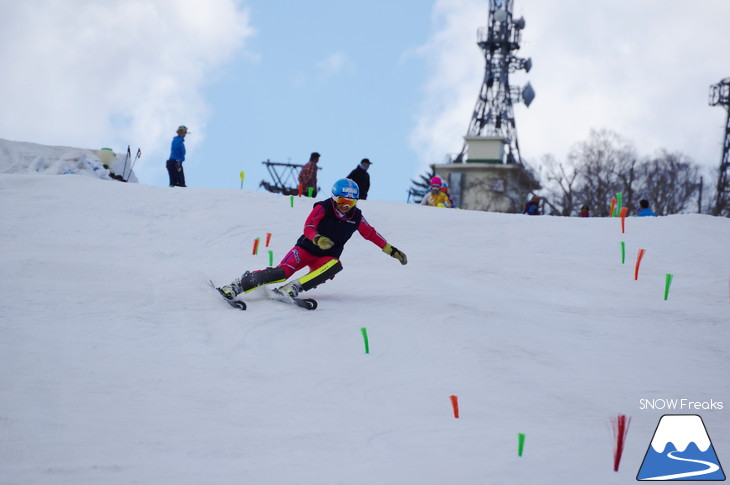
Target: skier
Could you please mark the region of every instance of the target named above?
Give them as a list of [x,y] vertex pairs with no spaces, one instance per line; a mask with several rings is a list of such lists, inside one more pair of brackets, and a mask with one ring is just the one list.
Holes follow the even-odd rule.
[[441,191],[443,183],[442,178],[435,176],[430,179],[430,189],[428,193],[426,193],[421,201],[421,205],[444,207],[451,207],[451,202],[447,194]]
[[274,290],[294,298],[301,292],[310,290],[332,278],[344,268],[339,260],[345,244],[356,231],[403,265],[407,264],[407,259],[405,254],[387,242],[365,219],[360,209],[355,207],[359,194],[359,189],[356,183],[351,180],[343,178],[336,181],[331,189],[332,197],[316,202],[304,225],[303,235],[299,237],[296,244],[282,260],[278,266],[252,272],[248,271],[228,285],[218,289],[226,298],[231,299],[243,292],[247,292],[267,284],[284,282],[296,272],[306,266],[310,269],[309,273]]

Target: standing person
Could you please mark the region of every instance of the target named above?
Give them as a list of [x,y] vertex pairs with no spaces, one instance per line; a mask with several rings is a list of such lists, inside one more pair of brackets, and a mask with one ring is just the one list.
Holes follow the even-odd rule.
[[448,183],[444,180],[442,182],[441,192],[445,194],[446,194],[447,197],[449,202],[449,207],[454,207],[453,201],[450,195],[449,191],[449,187]]
[[311,153],[309,161],[304,165],[298,177],[298,181],[302,188],[302,193],[309,196],[309,189],[312,188],[312,197],[316,196],[317,192],[317,171],[318,169],[317,164],[321,155],[316,152]]
[[437,176],[435,176],[430,179],[430,186],[429,191],[424,196],[421,201],[421,205],[441,207],[451,207],[451,202],[447,194],[441,191],[443,182],[441,178]]
[[360,190],[360,200],[366,200],[370,185],[370,177],[367,171],[372,163],[367,158],[363,158],[356,168],[351,171],[347,178],[356,182]]
[[295,298],[300,292],[310,290],[332,278],[343,269],[340,259],[345,244],[356,231],[364,238],[372,242],[390,256],[396,259],[403,265],[407,264],[406,254],[391,245],[365,220],[360,209],[355,207],[359,194],[357,184],[348,179],[339,179],[332,187],[330,198],[316,202],[305,222],[303,233],[278,266],[252,272],[248,271],[228,285],[218,289],[227,299],[232,299],[237,295],[267,284],[283,282],[305,266],[309,266],[309,273],[274,290]]
[[521,214],[534,215],[540,215],[540,211],[539,207],[540,201],[540,197],[537,195],[533,195],[531,199],[526,204]]
[[590,213],[589,208],[587,205],[583,205],[581,208],[579,215],[579,217],[590,217]]
[[649,204],[648,200],[644,199],[643,199],[641,200],[640,201],[640,210],[637,214],[638,217],[648,217],[646,216],[652,217],[650,216],[656,217],[656,214],[649,208]]
[[170,156],[166,163],[169,176],[169,187],[186,187],[183,167],[186,151],[184,143],[184,139],[188,131],[187,127],[183,125],[180,125],[177,130],[177,136],[174,137],[171,144],[171,151]]

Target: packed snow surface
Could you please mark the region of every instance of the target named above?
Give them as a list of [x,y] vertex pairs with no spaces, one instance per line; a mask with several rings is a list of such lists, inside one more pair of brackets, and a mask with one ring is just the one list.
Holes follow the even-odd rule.
[[[409,257],[404,267],[355,233],[341,258],[345,269],[332,280],[305,294],[319,301],[314,312],[269,300],[260,289],[247,295],[248,311],[233,310],[209,287],[208,280],[224,285],[247,269],[259,269],[279,261],[299,237],[313,201],[259,192],[146,186],[82,176],[23,173],[0,173],[0,482],[4,484],[319,484],[630,484],[634,480],[660,417],[664,414],[701,414],[721,463],[730,463],[730,350],[729,256],[730,220],[701,215],[627,219],[625,234],[618,218],[533,217],[424,207],[368,200],[358,203],[371,225]],[[619,472],[613,472],[614,440],[610,423],[620,413],[632,417]],[[643,402],[673,398],[725,404],[719,409],[648,409]],[[517,455],[518,432],[525,435],[524,456]],[[647,250],[634,280],[638,250]],[[457,396],[459,419],[455,418],[450,396]],[[666,275],[674,275],[665,301]],[[255,238],[261,239],[258,254],[251,254]],[[366,354],[363,329],[370,343]]]

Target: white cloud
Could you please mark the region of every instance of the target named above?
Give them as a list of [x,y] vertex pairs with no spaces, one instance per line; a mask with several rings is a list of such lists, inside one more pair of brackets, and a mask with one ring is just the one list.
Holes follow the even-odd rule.
[[[230,58],[254,32],[249,25],[248,10],[238,8],[236,0],[137,0],[108,0],[104,2],[89,0],[32,0],[25,2],[3,2],[0,8],[0,59],[4,74],[0,79],[0,92],[4,114],[0,122],[0,137],[47,144],[60,144],[91,148],[110,146],[124,151],[127,144],[143,147],[145,153],[166,151],[176,126],[182,123],[188,125],[200,141],[208,114],[202,90],[218,67]],[[137,166],[144,173],[146,161],[159,166],[161,162],[143,157]]]
[[[730,33],[725,24],[730,14],[730,2],[663,0],[620,0],[589,2],[566,0],[514,0],[514,14],[527,20],[518,56],[533,58],[533,68],[530,73],[515,73],[510,80],[513,85],[522,85],[529,80],[538,94],[529,109],[522,105],[515,105],[518,134],[523,157],[536,162],[546,152],[562,158],[574,143],[585,140],[591,128],[608,128],[633,141],[641,153],[647,155],[660,148],[682,151],[699,163],[714,168],[719,165],[725,113],[721,109],[708,106],[709,87],[730,75]],[[459,152],[483,78],[484,60],[476,44],[476,29],[488,24],[488,4],[487,0],[437,0],[433,10],[434,34],[421,51],[432,63],[430,76],[424,84],[422,108],[410,142],[424,164],[441,162],[446,154]]]
[[442,1],[435,2],[432,16],[434,23],[440,24],[430,41],[420,49],[420,53],[428,62],[432,74],[423,86],[423,103],[410,142],[424,164],[443,163],[445,156],[459,152],[469,123],[484,70],[483,56],[476,45],[476,31],[478,26],[486,23],[487,9],[483,0]]
[[319,71],[326,76],[338,74],[344,70],[349,64],[347,56],[340,52],[336,52],[317,62],[316,65]]

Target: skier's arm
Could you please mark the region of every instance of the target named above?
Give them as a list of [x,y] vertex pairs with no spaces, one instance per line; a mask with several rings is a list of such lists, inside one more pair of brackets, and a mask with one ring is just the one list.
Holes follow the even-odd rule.
[[318,234],[317,227],[324,216],[325,211],[323,207],[317,205],[312,211],[305,222],[304,230],[303,232],[305,237],[309,239],[321,249],[326,250],[331,248],[335,244],[328,237]]
[[304,236],[308,239],[314,241],[314,239],[318,234],[316,229],[319,224],[324,216],[325,211],[323,207],[317,204],[306,219],[303,232]]
[[366,239],[372,242],[382,249],[383,252],[396,259],[404,265],[407,264],[407,259],[405,253],[390,245],[363,217],[358,228],[359,233]]
[[376,231],[374,227],[369,224],[363,216],[360,223],[358,227],[358,231],[364,239],[368,240],[372,242],[382,250],[388,242]]

